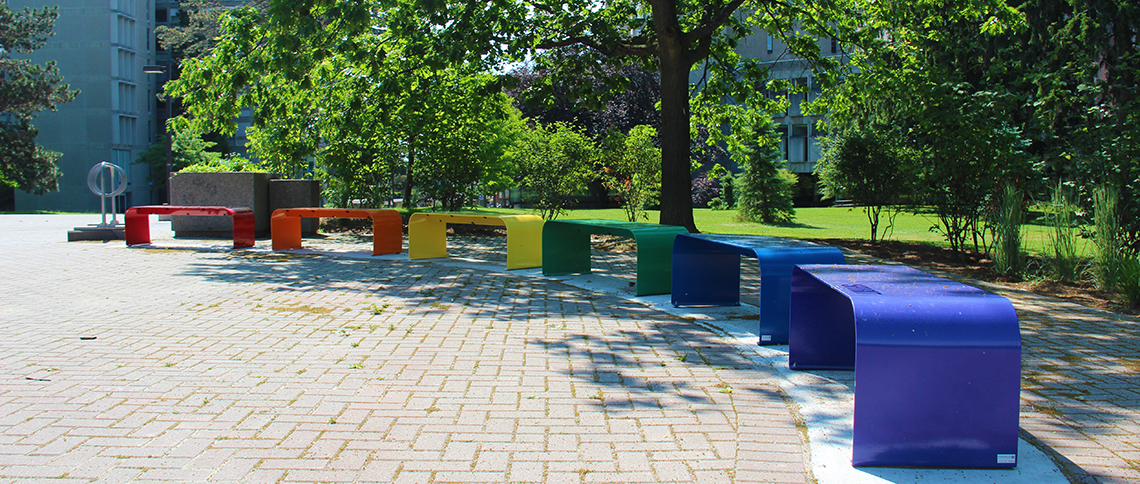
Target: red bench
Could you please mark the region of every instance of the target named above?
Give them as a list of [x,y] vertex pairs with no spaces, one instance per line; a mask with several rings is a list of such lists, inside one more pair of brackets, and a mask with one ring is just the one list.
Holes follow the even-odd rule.
[[177,206],[160,205],[156,206],[138,206],[129,208],[125,215],[125,239],[128,246],[150,243],[149,214],[166,215],[226,216],[233,217],[233,237],[235,249],[253,247],[255,243],[255,220],[253,211],[246,208],[233,208],[209,206]]

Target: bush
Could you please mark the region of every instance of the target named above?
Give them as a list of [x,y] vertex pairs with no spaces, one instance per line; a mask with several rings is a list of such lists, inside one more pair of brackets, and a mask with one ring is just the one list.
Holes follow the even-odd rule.
[[661,151],[653,144],[657,134],[655,129],[646,125],[640,125],[633,128],[628,135],[614,134],[609,137],[610,155],[601,177],[603,185],[609,190],[616,192],[629,221],[634,222],[639,218],[647,220],[646,207],[657,203],[661,182]]
[[1140,260],[1135,257],[1130,257],[1121,261],[1119,277],[1117,284],[1117,290],[1125,299],[1128,305],[1132,307],[1140,307]]
[[719,196],[720,192],[717,182],[708,178],[706,174],[702,173],[692,181],[692,198],[693,206],[701,208],[709,207],[710,201]]
[[556,123],[547,127],[538,126],[523,136],[523,141],[510,153],[519,168],[521,176],[519,183],[527,201],[533,204],[545,220],[553,220],[564,211],[569,197],[584,190],[593,177],[592,166],[598,155],[596,147],[584,134],[565,123]]
[[993,213],[993,223],[997,239],[995,244],[994,259],[994,270],[1000,273],[1019,277],[1025,273],[1026,265],[1026,259],[1021,250],[1022,243],[1023,217],[1024,212],[1022,192],[1012,185],[1007,185],[1001,198],[999,207]]
[[238,156],[227,156],[225,157],[215,158],[206,160],[187,166],[178,171],[181,173],[204,173],[227,172],[269,172],[259,164]]

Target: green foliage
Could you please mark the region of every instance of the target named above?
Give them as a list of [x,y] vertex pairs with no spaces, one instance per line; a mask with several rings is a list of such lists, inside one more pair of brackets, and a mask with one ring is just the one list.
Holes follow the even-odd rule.
[[519,170],[519,184],[527,201],[533,205],[544,219],[553,220],[565,211],[569,197],[585,189],[587,183],[594,177],[592,166],[599,156],[597,149],[585,135],[563,122],[547,126],[538,126],[526,133],[510,155]]
[[296,177],[320,176],[328,188],[325,196],[341,207],[350,200],[363,200],[366,206],[381,206],[393,199],[399,184],[403,184],[404,204],[412,207],[417,193],[454,210],[477,196],[502,188],[510,179],[511,169],[501,156],[521,124],[501,93],[504,80],[486,74],[480,57],[451,58],[452,51],[427,39],[434,33],[424,11],[402,11],[399,5],[370,2],[282,2],[263,12],[249,7],[229,10],[220,16],[221,32],[210,55],[186,60],[181,78],[168,84],[168,93],[182,98],[188,115],[175,121],[199,131],[233,133],[236,116],[244,109],[252,110],[253,124],[247,131],[251,151],[272,171]]
[[[419,147],[422,151],[414,168],[415,179],[419,181],[420,193],[441,203],[445,210],[459,210],[480,195],[490,195],[512,186],[515,169],[506,154],[524,133],[525,125],[505,94],[499,94],[481,97],[472,94],[470,90],[459,89],[449,94],[455,97],[448,105],[457,107],[462,116],[439,116],[431,124],[424,126]],[[468,78],[450,86],[483,82],[481,78]]]
[[797,182],[797,176],[784,168],[785,161],[780,157],[779,141],[771,118],[760,118],[753,130],[754,145],[747,147],[748,157],[743,166],[743,170],[734,184],[737,194],[737,215],[740,220],[770,224],[786,223],[791,221],[796,217],[792,202]]
[[1076,235],[1074,227],[1074,212],[1077,207],[1072,204],[1062,184],[1058,183],[1054,188],[1048,214],[1049,225],[1052,229],[1050,240],[1051,246],[1048,262],[1051,277],[1060,282],[1073,283],[1080,279],[1082,271],[1082,263],[1076,252]]
[[1128,305],[1132,307],[1140,307],[1140,260],[1135,257],[1129,257],[1122,260],[1120,278],[1118,282],[1118,290],[1124,297]]
[[714,210],[730,210],[736,208],[736,200],[734,186],[736,180],[736,176],[721,164],[717,163],[707,172],[709,177],[718,183],[720,187],[720,193],[708,201],[708,207]]
[[267,170],[259,164],[238,156],[222,156],[186,166],[177,173],[207,173],[230,172],[267,172]]
[[655,146],[656,130],[649,126],[641,125],[632,128],[628,136],[618,133],[612,134],[608,140],[610,146],[602,176],[602,182],[606,188],[617,193],[628,218],[632,222],[642,219],[647,220],[646,208],[656,203],[660,188],[660,149]]
[[[171,146],[171,172],[176,173],[183,171],[199,172],[244,171],[269,171],[241,158],[227,158],[221,153],[213,150],[218,146],[216,142],[206,140],[201,136],[187,129],[179,129],[173,134]],[[154,184],[156,189],[165,191],[166,179],[167,147],[165,137],[140,154],[134,163],[148,166],[147,181]]]
[[12,54],[28,54],[43,47],[49,37],[53,35],[52,29],[58,14],[57,8],[30,9],[14,12],[4,2],[0,2],[0,188],[16,188],[30,193],[41,194],[58,189],[58,178],[62,175],[55,163],[62,154],[46,150],[34,143],[38,131],[31,123],[38,112],[46,110],[54,111],[57,105],[71,101],[78,93],[62,82],[54,62],[49,62],[44,65],[32,65],[28,59],[13,58]]
[[1026,258],[1022,251],[1023,227],[1025,209],[1023,193],[1011,184],[1007,184],[1002,193],[998,207],[994,210],[992,223],[995,228],[994,270],[999,273],[1015,276],[1020,276],[1024,274],[1026,267]]
[[[155,28],[155,36],[160,48],[171,51],[174,58],[179,60],[207,55],[216,44],[221,34],[222,18],[227,9],[220,0],[183,0],[179,2],[179,13],[177,18],[170,20],[178,20],[177,24],[159,26]],[[246,2],[246,5],[264,12],[268,7],[269,0],[252,0]]]
[[914,184],[912,172],[913,160],[895,129],[888,125],[874,124],[870,125],[853,125],[822,140],[823,153],[815,168],[824,197],[847,198],[863,208],[870,225],[870,241],[878,240],[881,214],[884,208],[896,205],[902,202],[904,196],[912,192]]
[[914,156],[920,202],[932,205],[939,222],[931,229],[941,234],[956,251],[972,242],[978,251],[990,248],[983,216],[991,209],[993,195],[999,192],[998,180],[1016,180],[1025,185],[1032,171],[1026,151],[1029,138],[1026,106],[1032,93],[1026,86],[1025,63],[1006,63],[1007,57],[1017,55],[1021,43],[1014,38],[1025,23],[1020,13],[998,0],[967,0],[961,1],[873,2],[839,20],[837,27],[851,57],[851,68],[842,85],[828,91],[809,107],[814,113],[830,113],[829,125],[834,133],[854,127],[884,125],[899,129],[896,139]]
[[1101,185],[1094,190],[1094,214],[1095,232],[1094,237],[1096,248],[1093,268],[1096,278],[1097,286],[1101,289],[1111,291],[1116,289],[1118,282],[1121,278],[1123,258],[1121,250],[1120,231],[1120,224],[1117,217],[1117,203],[1119,196],[1115,188],[1110,185]]

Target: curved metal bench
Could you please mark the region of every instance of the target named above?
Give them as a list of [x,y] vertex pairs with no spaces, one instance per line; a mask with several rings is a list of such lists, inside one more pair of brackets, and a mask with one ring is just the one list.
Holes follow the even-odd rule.
[[125,233],[126,245],[150,244],[149,214],[168,215],[228,216],[233,218],[233,240],[235,249],[253,247],[255,243],[255,221],[254,212],[247,208],[234,208],[211,206],[182,206],[163,205],[159,206],[138,206],[129,208],[125,214]]
[[402,220],[397,210],[389,209],[367,209],[303,208],[285,208],[275,210],[271,217],[271,236],[273,250],[302,249],[301,218],[367,218],[372,220],[373,246],[372,255],[395,254],[402,252]]
[[734,306],[740,304],[740,260],[742,256],[756,259],[760,268],[759,345],[786,344],[788,340],[792,267],[797,264],[842,264],[846,261],[841,249],[794,239],[750,235],[682,234],[676,238],[673,248],[672,305],[677,306]]
[[636,296],[664,294],[670,292],[671,263],[674,237],[681,233],[688,233],[686,228],[678,226],[607,220],[567,220],[563,221],[548,221],[543,228],[543,275],[556,275],[590,273],[591,234],[605,234],[635,239],[637,251],[636,262]]
[[456,214],[416,213],[410,217],[408,225],[408,250],[410,259],[447,258],[446,235],[447,224],[460,224],[502,226],[507,228],[507,270],[540,267],[543,263],[542,242],[544,221],[541,217],[533,215],[513,215],[487,216]]
[[793,269],[789,361],[791,369],[855,369],[855,395],[852,464],[858,466],[894,466],[1008,468],[1016,466],[1019,426],[1021,343],[1016,309],[1005,297],[901,265],[801,265]]

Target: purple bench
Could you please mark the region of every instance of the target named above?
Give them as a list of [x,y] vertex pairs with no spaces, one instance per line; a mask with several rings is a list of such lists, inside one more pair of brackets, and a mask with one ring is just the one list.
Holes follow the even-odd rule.
[[789,364],[792,369],[853,369],[856,377],[852,459],[854,466],[893,466],[1007,468],[1016,467],[1019,423],[1021,345],[1018,320],[1014,307],[1005,297],[901,265],[800,265],[793,269],[789,343]]

